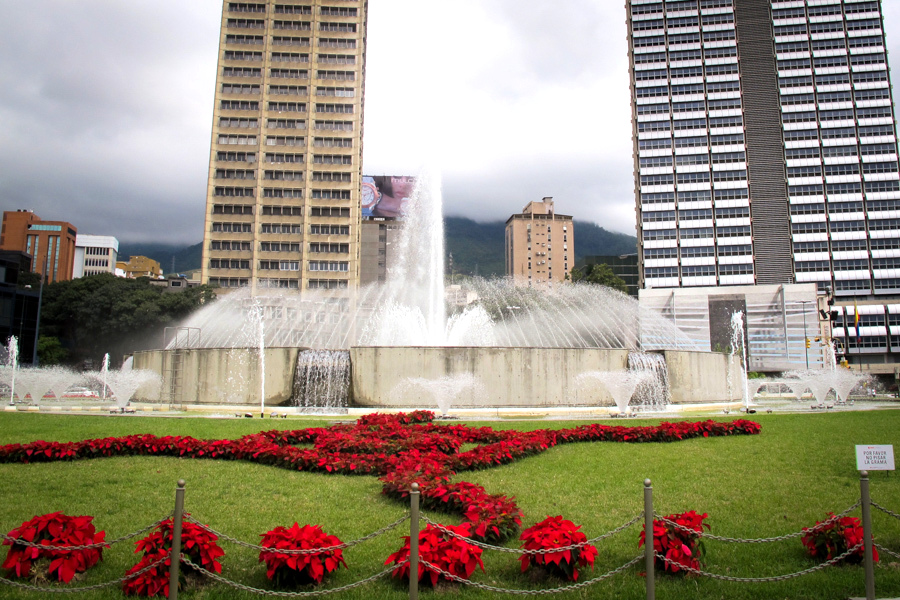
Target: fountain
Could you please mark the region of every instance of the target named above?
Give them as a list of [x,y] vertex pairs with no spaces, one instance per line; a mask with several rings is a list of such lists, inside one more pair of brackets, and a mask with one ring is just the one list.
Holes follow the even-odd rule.
[[[289,403],[297,380],[307,377],[296,357],[303,350],[350,351],[352,399],[359,406],[394,406],[395,388],[404,380],[422,378],[435,381],[466,373],[484,383],[490,402],[505,406],[566,405],[575,396],[576,378],[580,373],[627,370],[629,351],[658,354],[656,361],[670,365],[668,369],[657,369],[657,383],[646,378],[648,404],[665,405],[667,381],[674,402],[724,400],[728,391],[719,381],[731,367],[727,357],[699,351],[698,345],[661,314],[641,306],[636,299],[599,285],[563,283],[544,288],[516,286],[511,280],[473,279],[468,285],[478,300],[448,314],[444,297],[443,228],[440,182],[437,176],[420,177],[409,202],[395,264],[391,266],[385,282],[343,292],[311,290],[250,296],[249,290],[235,290],[194,314],[182,325],[203,330],[202,345],[183,346],[176,336],[167,352],[180,352],[196,402],[221,404],[222,398],[214,394],[215,384],[228,376],[222,356],[230,350],[259,348],[259,378],[270,378],[272,385],[261,386],[266,403]],[[136,364],[162,374],[170,370],[166,350],[136,354]],[[264,313],[266,326],[255,325],[259,338],[251,342],[244,333]],[[263,369],[263,348],[274,364]],[[704,384],[693,379],[699,374],[710,379]],[[673,373],[670,361],[676,359],[679,368]]]
[[650,373],[645,371],[594,371],[579,374],[576,378],[576,384],[579,390],[584,391],[597,384],[602,384],[612,398],[620,416],[631,413],[629,406],[631,399],[635,395],[635,391],[640,384],[651,378]]
[[339,412],[347,408],[350,380],[350,357],[347,351],[307,350],[299,353],[294,380],[294,392],[291,404],[301,408],[302,412]]
[[739,311],[733,313],[731,319],[732,334],[731,339],[731,357],[739,357],[741,368],[741,387],[742,399],[744,406],[744,411],[749,413],[750,407],[750,398],[748,382],[747,361],[747,349],[745,336],[744,317],[744,313]]
[[[486,400],[486,391],[483,384],[475,377],[467,372],[453,375],[433,379],[419,377],[409,378],[399,383],[391,392],[391,396],[399,400],[409,399],[409,404],[417,403],[423,406],[435,405],[440,412],[442,417],[448,417],[451,406],[461,395],[467,394],[476,399],[482,401]],[[429,402],[423,398],[431,398],[432,402]]]

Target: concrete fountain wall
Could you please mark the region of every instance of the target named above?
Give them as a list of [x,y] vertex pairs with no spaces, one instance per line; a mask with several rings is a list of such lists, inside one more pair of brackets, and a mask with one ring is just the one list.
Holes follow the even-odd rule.
[[[457,407],[479,407],[609,406],[615,404],[607,392],[594,386],[579,385],[576,379],[580,374],[595,371],[617,371],[626,369],[628,352],[621,349],[500,348],[492,347],[353,347],[351,351],[351,406],[380,408],[433,408],[433,400],[429,397],[397,393],[398,387],[411,380],[434,380],[464,374],[471,374],[480,385],[464,389],[452,402]],[[134,368],[153,370],[163,377],[162,400],[178,404],[257,404],[261,392],[256,349],[212,349],[158,350],[134,353]],[[665,351],[672,404],[681,404],[741,401],[741,373],[739,361],[721,353]],[[286,404],[292,396],[294,371],[300,348],[266,348],[265,353],[265,403],[270,406]]]

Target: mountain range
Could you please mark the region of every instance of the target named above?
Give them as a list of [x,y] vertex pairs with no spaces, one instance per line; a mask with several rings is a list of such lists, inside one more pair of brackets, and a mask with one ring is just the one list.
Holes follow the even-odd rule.
[[[452,271],[457,274],[488,276],[505,274],[504,240],[505,236],[505,221],[477,222],[463,217],[445,217],[445,251],[452,256]],[[586,256],[631,254],[636,252],[636,238],[631,235],[609,231],[593,223],[575,220],[573,228],[575,259],[576,263]],[[186,246],[146,243],[123,243],[119,247],[120,260],[124,260],[133,255],[143,255],[158,261],[165,273],[181,273],[201,267],[202,258],[202,243]]]

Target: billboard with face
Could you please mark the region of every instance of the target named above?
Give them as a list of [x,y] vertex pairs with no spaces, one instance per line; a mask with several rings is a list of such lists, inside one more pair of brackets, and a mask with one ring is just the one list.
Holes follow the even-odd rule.
[[406,205],[414,190],[416,181],[414,177],[406,176],[364,176],[362,186],[362,214],[363,218],[381,217],[402,218]]

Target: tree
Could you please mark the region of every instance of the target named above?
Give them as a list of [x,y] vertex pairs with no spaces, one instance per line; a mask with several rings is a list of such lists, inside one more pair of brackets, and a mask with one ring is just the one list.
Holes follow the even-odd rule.
[[173,325],[185,318],[205,301],[215,298],[209,286],[201,286],[174,293],[165,293],[162,287],[153,286],[147,278],[130,279],[118,278],[110,274],[100,274],[67,281],[56,282],[44,287],[41,317],[41,330],[45,335],[57,337],[70,352],[70,359],[76,363],[88,358],[99,362],[105,353],[109,353],[115,363],[125,353],[161,346],[163,327]]
[[627,293],[627,288],[625,282],[613,272],[612,268],[606,264],[590,264],[580,268],[573,268],[571,271],[571,280],[574,282],[582,282],[605,286],[614,289],[623,293]]
[[60,364],[64,362],[68,356],[68,352],[62,345],[58,338],[51,336],[46,336],[40,335],[38,342],[38,361],[41,366],[51,366]]

